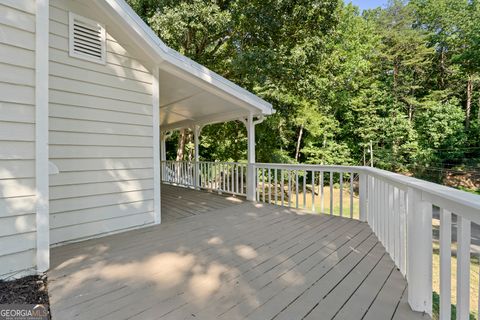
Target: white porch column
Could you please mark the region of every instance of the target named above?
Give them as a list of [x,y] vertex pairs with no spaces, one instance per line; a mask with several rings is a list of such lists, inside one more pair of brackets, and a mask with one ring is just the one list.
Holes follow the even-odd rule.
[[166,133],[164,132],[163,131],[160,135],[160,156],[161,176],[161,180],[162,182],[165,178],[165,171],[166,151],[166,140],[168,137]]
[[160,151],[160,117],[159,113],[160,103],[159,74],[159,66],[155,67],[153,72],[152,91],[152,119],[153,141],[153,164],[154,172],[153,176],[154,190],[154,220],[155,224],[161,224],[161,174]]
[[167,135],[165,133],[161,133],[160,149],[160,153],[161,161],[166,161],[166,143]]
[[202,126],[198,125],[194,125],[193,127],[194,139],[194,186],[197,190],[199,187],[200,182],[199,161],[199,137],[201,132]]

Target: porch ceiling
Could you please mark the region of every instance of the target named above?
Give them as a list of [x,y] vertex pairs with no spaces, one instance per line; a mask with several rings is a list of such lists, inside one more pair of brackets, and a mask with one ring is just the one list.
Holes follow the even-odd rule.
[[216,122],[232,120],[247,115],[251,112],[258,114],[262,111],[252,109],[233,102],[221,97],[213,92],[194,84],[190,81],[180,76],[167,71],[161,70],[159,79],[160,89],[160,122],[161,130],[169,130],[189,127],[194,124],[204,124]]
[[160,96],[160,122],[161,130],[165,131],[187,127],[197,124],[201,125],[213,123],[229,121],[245,117],[251,113],[255,116],[265,114],[264,110],[249,104],[233,96],[227,95],[214,86],[204,82],[202,83],[181,70],[170,67],[172,66],[163,65],[159,74]]

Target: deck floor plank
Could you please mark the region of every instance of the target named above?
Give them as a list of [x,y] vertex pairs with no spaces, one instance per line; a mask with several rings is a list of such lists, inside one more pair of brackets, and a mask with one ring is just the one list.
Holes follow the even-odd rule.
[[406,282],[372,232],[368,225],[358,221],[326,215],[307,214],[301,211],[265,204],[249,203],[242,198],[166,185],[162,185],[162,224],[52,248],[52,267],[49,273],[51,308],[54,319],[160,319],[164,320],[199,319],[260,319],[365,319],[372,320],[395,319],[428,319],[422,315],[411,311],[406,300]]

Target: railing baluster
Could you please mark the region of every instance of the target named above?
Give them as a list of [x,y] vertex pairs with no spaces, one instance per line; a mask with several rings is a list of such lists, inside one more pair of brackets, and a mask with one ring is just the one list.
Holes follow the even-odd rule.
[[371,176],[369,176],[369,180],[368,201],[368,205],[369,207],[368,212],[370,222],[368,223],[375,232],[375,226],[376,222],[375,217],[375,177]]
[[322,171],[321,170],[319,179],[320,197],[320,210],[322,214],[326,213],[324,211],[324,172]]
[[311,211],[315,213],[316,212],[315,203],[315,187],[316,189],[315,180],[315,171],[311,171],[311,179],[312,197],[312,202]]
[[226,183],[224,191],[227,192],[231,191],[230,190],[230,166],[232,166],[228,163],[226,163],[224,168],[225,168],[224,172]]
[[225,192],[230,192],[230,169],[231,165],[229,163],[225,163],[225,181],[226,185],[225,188]]
[[393,204],[393,186],[389,184],[388,185],[388,240],[389,238],[388,246],[388,250],[393,261],[394,259],[395,261],[394,248],[394,232],[395,228],[393,212],[394,211]]
[[240,194],[242,192],[239,192],[239,172],[238,167],[239,169],[239,164],[235,165],[235,178],[236,176],[235,183],[235,187],[236,193]]
[[394,260],[396,265],[399,266],[400,264],[400,230],[401,228],[400,223],[401,225],[400,216],[400,212],[399,194],[400,190],[399,189],[395,187],[394,189],[393,202],[393,206],[395,226],[394,247],[394,256],[395,256]]
[[243,186],[244,178],[244,172],[243,167],[244,169],[243,163],[240,167],[240,189],[242,194],[244,194],[244,184]]
[[271,186],[272,188],[271,181],[271,170],[268,166],[267,171],[268,169],[268,202],[271,203]]
[[353,203],[354,186],[353,188],[354,180],[354,172],[351,172],[350,179],[350,217],[352,220],[353,216],[353,210],[354,212]]
[[221,191],[222,187],[222,180],[223,182],[221,167],[222,169],[222,165],[219,161],[216,166],[217,170],[217,190],[220,191]]
[[298,175],[298,170],[295,170],[295,188],[296,200],[296,204],[295,206],[298,210],[299,206],[299,195],[298,180],[299,182]]
[[333,215],[333,184],[333,172],[330,172],[330,215]]
[[306,209],[306,178],[307,172],[305,169],[303,177],[303,209]]
[[292,171],[290,170],[288,170],[289,177],[288,184],[288,207],[291,207],[291,190],[292,176],[291,178],[292,174]]
[[440,320],[449,320],[451,316],[451,238],[451,213],[445,209],[441,209],[440,222]]
[[340,192],[339,199],[340,197],[339,204],[340,216],[343,217],[343,172],[340,172],[339,175]]
[[280,169],[280,171],[281,177],[280,175],[281,181],[281,205],[284,206],[284,183],[285,185],[284,180],[284,170],[282,169]]
[[222,177],[222,184],[221,189],[222,191],[226,191],[226,183],[227,181],[226,176],[226,172],[225,167],[226,167],[225,163],[222,163],[221,167]]
[[457,214],[457,309],[456,307],[457,312],[456,319],[461,320],[469,320],[470,304],[470,254],[471,232],[471,221]]
[[260,189],[259,172],[259,168],[255,168],[255,177],[256,183],[255,181],[256,191],[256,196],[257,202],[260,202]]
[[380,230],[380,239],[383,245],[386,247],[385,234],[386,234],[385,229],[386,231],[385,224],[385,210],[386,205],[385,192],[385,183],[382,179],[382,181],[380,181],[381,187],[380,186],[381,194],[381,199],[380,218],[381,223],[380,225],[381,229]]
[[265,202],[265,170],[266,169],[262,168],[262,192],[263,202]]
[[389,227],[388,222],[389,218],[388,213],[388,205],[389,207],[388,198],[388,185],[386,181],[383,181],[383,200],[384,198],[383,205],[382,215],[383,217],[383,235],[384,247],[388,249],[389,242],[388,233]]
[[276,167],[274,171],[275,178],[274,176],[275,194],[274,193],[275,201],[275,205],[278,205],[278,192],[277,188],[278,190],[277,183],[278,182],[277,179],[278,179],[277,176],[278,172]]
[[231,182],[230,191],[231,193],[235,193],[235,169],[236,165],[233,163],[231,166]]
[[400,195],[400,217],[401,221],[400,226],[400,245],[401,243],[400,252],[400,261],[401,259],[400,270],[402,275],[406,276],[407,264],[407,192],[401,190]]

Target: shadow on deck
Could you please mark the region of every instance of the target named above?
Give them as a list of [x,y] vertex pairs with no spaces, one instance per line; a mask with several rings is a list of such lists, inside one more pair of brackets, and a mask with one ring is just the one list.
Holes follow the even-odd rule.
[[221,196],[215,194],[162,186],[163,224],[52,249],[52,269],[49,273],[51,304],[54,319],[286,319],[423,319],[422,315],[412,312],[406,302],[406,283],[382,246],[366,224],[353,220],[323,215],[314,215],[275,206],[250,203],[238,198]]

